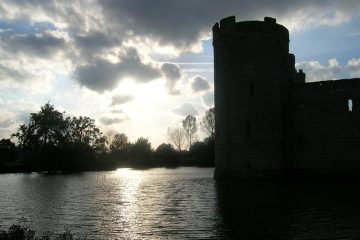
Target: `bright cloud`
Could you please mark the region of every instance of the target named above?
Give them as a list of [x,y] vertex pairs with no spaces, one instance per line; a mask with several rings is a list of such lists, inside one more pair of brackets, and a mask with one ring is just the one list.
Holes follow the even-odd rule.
[[186,117],[188,115],[197,115],[198,113],[198,112],[194,107],[192,104],[188,103],[185,103],[181,104],[181,106],[173,110],[173,112],[182,116]]
[[346,67],[352,77],[355,77],[359,78],[360,76],[360,58],[358,59],[353,59],[355,58],[348,60],[348,63]]
[[296,66],[297,69],[303,69],[306,74],[306,81],[309,82],[318,81],[329,80],[338,79],[342,70],[341,66],[335,58],[333,58],[329,60],[327,65],[323,65],[317,61],[314,61],[297,63]]

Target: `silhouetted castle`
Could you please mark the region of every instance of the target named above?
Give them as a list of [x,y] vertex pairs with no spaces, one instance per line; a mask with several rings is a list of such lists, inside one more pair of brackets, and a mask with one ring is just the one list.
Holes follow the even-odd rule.
[[241,178],[278,177],[286,175],[308,177],[360,177],[360,108],[360,79],[337,80],[306,83],[303,70],[295,71],[295,56],[289,53],[289,32],[285,27],[276,23],[276,19],[267,17],[262,21],[253,21],[235,22],[235,17],[228,17],[213,26],[213,35],[215,78],[216,138],[216,178],[231,177]]

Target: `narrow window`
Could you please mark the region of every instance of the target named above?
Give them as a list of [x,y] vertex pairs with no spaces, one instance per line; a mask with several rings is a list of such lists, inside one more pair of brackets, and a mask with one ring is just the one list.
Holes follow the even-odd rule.
[[353,111],[353,103],[352,99],[349,99],[348,102],[348,111],[351,112]]
[[252,82],[250,85],[250,96],[254,96],[254,86]]

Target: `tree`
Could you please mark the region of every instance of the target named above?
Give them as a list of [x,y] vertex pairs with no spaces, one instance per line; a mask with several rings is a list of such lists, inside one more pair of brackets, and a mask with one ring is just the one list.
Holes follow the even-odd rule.
[[5,163],[10,164],[10,163],[13,164],[15,160],[16,156],[16,147],[14,143],[9,139],[1,139],[0,142],[0,166]]
[[113,138],[112,142],[110,144],[110,150],[113,151],[123,151],[129,148],[130,144],[130,143],[127,136],[123,133],[116,133]]
[[152,149],[151,144],[147,138],[139,137],[136,141],[131,147],[131,157],[133,157],[136,162],[135,161],[136,164],[147,165],[150,163],[148,162],[147,162],[151,157],[152,153]]
[[123,133],[115,133],[110,143],[109,147],[111,154],[112,157],[118,160],[124,160],[123,158],[127,156],[129,152],[131,145],[131,144],[129,141],[127,136]]
[[201,166],[214,166],[214,156],[215,152],[214,145],[214,141],[211,137],[205,140],[207,141],[201,142],[196,142],[191,146],[189,150],[189,154],[196,159],[196,165]]
[[64,136],[67,128],[67,124],[64,118],[62,113],[54,109],[53,105],[48,103],[41,107],[41,110],[37,113],[31,113],[30,116],[29,124],[27,125],[24,124],[20,126],[17,133],[13,134],[18,140],[20,147],[27,148],[35,148],[39,147],[41,148],[47,145],[57,146],[65,140]]
[[197,125],[195,116],[189,115],[182,121],[182,123],[185,134],[186,139],[190,148],[197,137],[196,133],[197,131]]
[[89,147],[95,150],[104,150],[105,146],[106,138],[102,136],[102,132],[95,126],[95,120],[88,117],[79,116],[81,117],[76,117],[68,118],[67,121],[68,126],[67,133],[67,140],[76,145],[84,145]]
[[178,156],[175,150],[171,144],[167,144],[163,143],[160,145],[159,145],[155,152],[155,156],[157,160],[166,164],[167,165],[174,165],[178,164]]
[[200,123],[201,128],[208,136],[209,137],[214,138],[215,136],[215,108],[210,108],[210,109],[206,111],[205,115]]
[[174,128],[169,127],[167,133],[169,141],[181,152],[185,144],[186,140],[185,136],[185,132],[183,128],[179,126],[172,127]]
[[55,110],[53,106],[48,103],[43,106],[39,112],[30,114],[30,119],[28,124],[21,125],[16,133],[12,135],[17,138],[20,147],[23,165],[32,170],[72,170],[83,169],[95,163],[96,157],[105,152],[106,146],[106,137],[103,136],[101,131],[95,126],[95,120],[88,117],[70,117],[64,118],[64,113]]

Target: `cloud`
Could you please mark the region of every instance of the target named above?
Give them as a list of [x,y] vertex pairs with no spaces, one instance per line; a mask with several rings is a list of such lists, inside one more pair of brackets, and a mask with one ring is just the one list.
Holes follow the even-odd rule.
[[17,54],[21,53],[26,55],[30,55],[36,57],[45,58],[49,58],[55,55],[59,51],[65,48],[65,39],[58,37],[54,36],[49,33],[40,33],[42,34],[32,35],[31,34],[25,35],[13,35],[4,37],[1,44],[3,49],[4,48],[9,52],[13,54]]
[[335,58],[333,58],[328,60],[328,62],[327,66],[322,65],[322,64],[317,61],[313,61],[297,63],[295,65],[297,69],[303,69],[306,74],[306,80],[307,82],[320,81],[338,79],[340,75],[342,69],[338,62]]
[[115,109],[110,111],[112,112],[110,113],[117,114],[124,114],[124,111],[120,109]]
[[173,110],[174,113],[184,116],[191,115],[197,115],[198,112],[197,111],[193,106],[192,104],[188,103],[183,103],[181,106]]
[[350,59],[347,64],[346,68],[349,72],[351,76],[351,77],[355,77],[359,78],[360,76],[360,58],[358,59],[353,59],[355,58],[351,59]]
[[[359,16],[360,8],[360,3],[355,0],[333,2],[324,0],[315,1],[307,0],[295,2],[290,2],[285,0],[265,1],[244,1],[230,0],[225,2],[201,0],[193,1],[187,0],[179,1],[175,4],[171,1],[150,1],[146,0],[128,1],[106,0],[107,1],[89,0],[68,2],[51,0],[14,0],[1,3],[2,19],[12,26],[12,35],[5,35],[0,43],[3,50],[12,53],[20,53],[41,58],[50,58],[60,51],[65,52],[61,62],[69,62],[67,67],[73,71],[72,75],[81,85],[98,92],[102,92],[113,89],[123,77],[132,77],[139,82],[147,82],[163,73],[167,80],[167,86],[169,93],[175,95],[181,92],[176,88],[177,78],[181,72],[178,66],[164,64],[161,69],[157,66],[141,60],[137,51],[131,53],[131,46],[140,50],[143,56],[155,56],[159,53],[164,54],[159,50],[162,46],[167,54],[192,52],[201,50],[201,40],[211,37],[211,26],[222,18],[231,15],[238,15],[237,21],[253,19],[262,19],[265,14],[276,17],[279,22],[293,29],[297,28],[301,29],[308,26],[337,25],[349,21],[353,18]],[[50,32],[50,31],[68,32],[68,39]],[[109,57],[120,58],[110,62]],[[25,30],[18,26],[26,26],[22,23],[27,23]],[[117,55],[127,47],[125,53]]]
[[141,83],[145,83],[157,78],[161,76],[158,68],[150,63],[145,63],[142,61],[138,52],[135,48],[129,48],[119,56],[120,62],[114,63],[104,59],[98,58],[90,64],[78,67],[75,71],[75,77],[80,84],[92,90],[99,92],[103,92],[115,88],[119,81],[126,77],[132,78],[136,81]]
[[180,68],[178,64],[170,63],[163,63],[161,67],[161,71],[162,71],[166,78],[167,79],[175,81],[180,79],[182,77],[182,73]]
[[172,95],[177,95],[181,93],[181,91],[177,89],[177,86],[176,86],[179,80],[183,77],[183,73],[179,65],[178,64],[170,63],[163,63],[160,69],[165,77],[166,81],[166,86],[168,90],[168,92]]
[[13,123],[13,121],[11,119],[7,118],[5,119],[0,119],[0,128],[6,128],[12,125]]
[[116,36],[112,34],[108,34],[107,32],[96,31],[92,31],[90,32],[82,33],[74,37],[76,48],[79,49],[84,56],[92,57],[94,55],[98,55],[103,51],[110,49],[117,46],[121,46],[122,41],[121,40],[121,39]]
[[94,0],[73,1],[69,2],[50,0],[14,0],[3,3],[2,8],[8,19],[22,17],[30,22],[51,21],[54,25],[75,33],[82,32],[88,32],[90,37],[92,32],[101,31],[104,37],[98,34],[96,46],[101,42],[107,42],[110,34],[118,35],[122,39],[130,39],[145,42],[149,40],[150,47],[155,43],[162,46],[170,45],[183,52],[199,49],[199,40],[209,37],[212,25],[224,17],[232,15],[239,16],[238,20],[261,19],[266,15],[278,18],[280,22],[292,29],[299,29],[326,25],[333,26],[348,22],[353,18],[359,16],[360,4],[358,0],[338,1],[319,0],[315,1],[311,0],[295,1],[279,0],[269,1],[265,0],[253,1],[240,1],[236,0],[218,1],[199,0],[195,1],[185,0],[176,2],[155,0],[150,2],[146,0],[128,1],[108,0],[104,1]]
[[212,92],[208,92],[206,93],[202,96],[202,100],[204,104],[210,107],[214,106],[214,92],[210,91]]
[[347,1],[331,1],[323,0],[315,1],[307,0],[295,2],[285,0],[265,1],[267,0],[253,1],[239,1],[235,0],[221,1],[209,1],[205,0],[189,1],[191,0],[177,1],[175,5],[172,1],[150,1],[145,0],[131,1],[125,1],[109,0],[100,2],[104,15],[108,22],[121,23],[128,27],[134,35],[153,39],[163,45],[169,44],[177,47],[180,49],[190,49],[201,38],[208,36],[210,27],[217,21],[224,17],[232,15],[242,16],[237,20],[262,19],[265,14],[276,17],[291,26],[299,29],[310,25],[314,27],[324,25],[337,25],[348,21],[353,17],[358,15],[360,8],[359,2],[355,0]]
[[81,85],[98,92],[104,92],[105,90],[109,90],[115,88],[119,80],[120,74],[120,69],[118,65],[102,59],[96,59],[91,65],[87,65],[78,67],[75,71],[75,77]]
[[107,125],[111,125],[121,123],[125,121],[125,119],[119,118],[103,117],[102,117],[99,119],[102,124]]
[[207,79],[204,78],[199,76],[197,76],[192,80],[191,87],[194,92],[196,92],[205,91],[210,89],[210,85]]
[[4,80],[8,80],[10,79],[19,82],[25,81],[23,80],[31,78],[34,76],[32,74],[24,70],[25,69],[11,67],[9,66],[5,66],[5,64],[0,63],[0,81]]
[[131,95],[117,95],[112,97],[112,101],[110,105],[111,106],[113,106],[120,105],[133,100],[135,98]]

